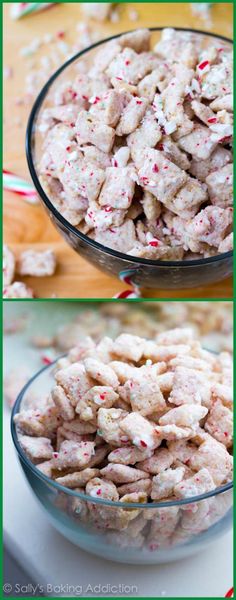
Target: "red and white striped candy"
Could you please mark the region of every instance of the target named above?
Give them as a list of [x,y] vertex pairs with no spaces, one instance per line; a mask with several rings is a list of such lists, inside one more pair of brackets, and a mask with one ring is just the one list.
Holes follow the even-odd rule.
[[119,293],[114,296],[113,297],[113,298],[120,299],[124,299],[128,298],[132,299],[136,299],[140,297],[140,292],[139,294],[138,290],[134,290],[130,289],[132,290],[126,290]]
[[233,587],[229,589],[225,596],[227,598],[233,598],[234,596],[234,589]]
[[10,13],[11,18],[17,20],[23,17],[32,13],[41,11],[52,6],[58,3],[42,3],[38,2],[32,3],[22,3],[18,2],[16,3],[12,3]]
[[39,199],[36,191],[32,184],[31,184],[20,177],[11,172],[7,170],[3,170],[3,188],[19,195],[30,204],[39,204]]

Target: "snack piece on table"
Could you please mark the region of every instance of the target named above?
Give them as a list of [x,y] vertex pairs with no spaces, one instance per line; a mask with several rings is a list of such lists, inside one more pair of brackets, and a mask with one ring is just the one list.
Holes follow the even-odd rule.
[[35,251],[32,249],[22,251],[17,262],[17,272],[22,276],[34,276],[39,277],[50,276],[54,274],[56,267],[56,259],[55,255],[53,251],[49,249],[44,251]]

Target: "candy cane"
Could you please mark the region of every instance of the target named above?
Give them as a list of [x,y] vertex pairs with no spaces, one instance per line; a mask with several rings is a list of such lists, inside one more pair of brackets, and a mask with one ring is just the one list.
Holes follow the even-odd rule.
[[42,363],[45,365],[49,365],[53,363],[56,357],[55,358],[55,353],[53,349],[48,349],[46,353],[41,354],[40,358]]
[[7,170],[3,170],[3,188],[9,191],[11,191],[23,197],[28,203],[33,204],[38,204],[39,202],[38,196],[35,189],[32,184],[29,183],[20,177],[11,172]]
[[126,290],[116,294],[113,298],[117,298],[121,299],[128,298],[133,299],[141,297],[141,293],[138,285],[133,283],[132,278],[136,273],[136,269],[126,269],[128,270],[121,271],[119,274],[119,279],[124,282],[131,286],[132,290]]
[[135,299],[140,297],[140,293],[137,294],[134,290],[125,290],[113,296],[113,298],[120,299],[130,298],[131,299]]
[[138,287],[135,283],[134,285],[132,281],[132,276],[136,274],[136,269],[126,269],[128,270],[120,271],[119,275],[119,279],[122,281],[135,288]]
[[137,273],[137,269],[135,268],[133,269],[127,269],[119,273],[119,279],[124,282],[131,286],[133,291],[136,295],[136,297],[140,297],[141,295],[140,288],[138,284],[133,282],[133,279],[132,279]]
[[52,6],[57,3],[40,3],[37,2],[33,3],[12,3],[10,14],[11,18],[17,20],[21,18],[34,12],[38,12],[43,10]]
[[230,588],[228,592],[226,593],[225,597],[228,598],[232,598],[234,595],[234,588],[232,588],[234,587]]

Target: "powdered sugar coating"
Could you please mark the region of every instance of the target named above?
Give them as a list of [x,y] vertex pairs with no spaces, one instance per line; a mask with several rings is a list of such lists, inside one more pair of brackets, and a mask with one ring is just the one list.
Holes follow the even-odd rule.
[[52,250],[46,250],[41,252],[37,252],[31,249],[26,251],[22,252],[17,263],[17,272],[22,276],[34,276],[39,277],[50,276],[54,274],[56,267],[56,259],[54,254]]
[[[155,260],[182,260],[210,256],[232,250],[232,219],[228,209],[232,207],[232,62],[230,45],[223,42],[220,48],[218,41],[193,33],[164,29],[159,42],[152,48],[151,33],[146,29],[140,29],[108,42],[98,50],[86,73],[77,74],[74,81],[68,81],[56,90],[49,106],[44,110],[39,128],[44,140],[43,154],[39,167],[41,182],[52,201],[67,220],[102,245],[133,256]],[[202,220],[204,232],[199,225]],[[145,235],[139,236],[142,228]]]
[[3,298],[13,299],[16,298],[33,298],[34,296],[33,290],[27,286],[22,282],[15,281],[15,282],[11,284],[6,286],[3,290]]
[[[55,383],[46,404],[39,401],[39,406],[22,411],[15,417],[21,448],[41,472],[61,485],[81,494],[85,491],[90,498],[89,502],[77,497],[57,498],[60,508],[82,522],[86,522],[101,533],[110,532],[112,543],[131,546],[136,538],[138,547],[145,545],[150,550],[189,539],[193,535],[208,528],[210,523],[215,522],[228,510],[228,504],[217,507],[217,496],[209,498],[207,505],[197,502],[162,509],[157,507],[159,501],[176,501],[209,492],[230,480],[232,468],[231,408],[229,372],[232,362],[229,354],[210,354],[196,340],[190,327],[182,330],[178,328],[161,333],[151,340],[130,334],[121,334],[114,341],[104,337],[97,345],[88,343],[69,353],[76,362],[67,362],[55,372]],[[130,382],[134,382],[139,398],[139,410],[133,404]],[[141,508],[145,502],[157,504],[152,511]],[[94,504],[96,498],[108,500],[111,505]],[[103,381],[97,381],[98,376],[104,380],[105,374],[109,379],[109,386]],[[199,393],[193,394],[194,380]],[[185,384],[188,378],[192,383],[188,389]],[[121,505],[114,507],[111,503],[118,501]],[[128,504],[130,508],[122,508],[122,503]]]

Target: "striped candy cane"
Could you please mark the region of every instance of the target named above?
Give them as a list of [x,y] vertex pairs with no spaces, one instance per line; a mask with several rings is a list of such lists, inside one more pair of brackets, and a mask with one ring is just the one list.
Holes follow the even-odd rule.
[[113,298],[120,299],[128,298],[132,299],[136,299],[141,297],[141,293],[139,287],[136,283],[135,285],[132,280],[132,275],[133,277],[136,273],[136,269],[126,269],[128,270],[121,271],[119,274],[119,279],[127,284],[131,286],[131,290],[126,290],[119,293],[114,296]]
[[9,191],[11,191],[23,197],[28,203],[33,204],[39,204],[39,199],[35,189],[32,184],[29,183],[20,177],[11,172],[7,170],[3,170],[3,188]]
[[140,293],[138,294],[134,292],[136,291],[130,290],[125,290],[113,296],[114,299],[128,299],[126,298],[132,299],[136,299],[140,297]]
[[139,287],[135,285],[137,284],[133,284],[132,277],[133,276],[136,274],[136,269],[127,269],[123,271],[120,271],[119,275],[119,279],[124,282],[136,289]]
[[229,589],[225,596],[227,598],[233,598],[234,594],[234,589],[233,587]]
[[11,18],[17,20],[21,18],[34,12],[38,12],[43,10],[52,6],[57,3],[44,3],[37,2],[33,3],[12,3],[10,14]]

